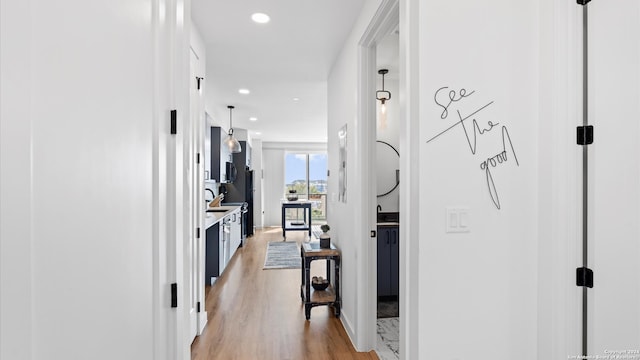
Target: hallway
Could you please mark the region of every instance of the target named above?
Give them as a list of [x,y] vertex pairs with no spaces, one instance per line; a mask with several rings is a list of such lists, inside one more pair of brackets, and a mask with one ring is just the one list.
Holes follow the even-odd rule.
[[[203,334],[195,340],[192,346],[192,360],[219,359],[262,359],[266,360],[295,359],[378,359],[374,352],[356,353],[339,319],[332,316],[329,307],[317,307],[312,309],[310,321],[305,321],[304,308],[299,298],[300,269],[263,270],[267,242],[282,240],[281,228],[268,228],[257,232],[254,236],[248,239],[246,246],[238,251],[221,277],[213,287],[208,287],[206,295],[206,309],[209,315],[208,323]],[[304,233],[292,233],[287,240],[301,243]],[[324,262],[318,261],[318,268],[312,268],[312,272],[320,272]]]

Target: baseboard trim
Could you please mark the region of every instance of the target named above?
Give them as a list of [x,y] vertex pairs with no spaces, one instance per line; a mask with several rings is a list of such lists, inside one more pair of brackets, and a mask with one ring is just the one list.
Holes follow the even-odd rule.
[[357,348],[356,343],[354,340],[355,336],[355,332],[353,328],[349,319],[349,317],[346,312],[342,308],[340,320],[343,326],[352,345],[356,350],[356,351],[361,352],[362,350]]
[[202,334],[207,324],[208,320],[208,315],[206,311],[203,311],[199,316],[200,322],[198,331],[198,335]]

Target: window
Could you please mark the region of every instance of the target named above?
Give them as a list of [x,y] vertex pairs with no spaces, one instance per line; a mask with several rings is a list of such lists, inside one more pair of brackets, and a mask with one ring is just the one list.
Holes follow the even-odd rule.
[[[327,153],[287,153],[285,157],[285,198],[293,195],[297,196],[298,200],[307,200],[312,201],[312,220],[326,220],[327,175]],[[292,213],[291,217],[295,218],[296,213]],[[287,217],[291,216],[287,213]]]

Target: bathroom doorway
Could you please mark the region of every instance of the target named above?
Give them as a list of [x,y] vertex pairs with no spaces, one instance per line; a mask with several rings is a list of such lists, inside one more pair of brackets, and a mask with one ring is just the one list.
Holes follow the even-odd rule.
[[[370,285],[362,295],[364,305],[360,313],[363,317],[364,335],[361,347],[375,349],[381,359],[400,359],[400,340],[399,325],[401,320],[399,304],[402,297],[400,260],[401,235],[399,231],[400,177],[399,169],[401,116],[400,96],[399,5],[398,0],[384,0],[359,42],[359,118],[363,120],[359,129],[363,142],[363,176],[371,180],[365,190],[362,205],[362,213],[365,214],[362,231],[372,235],[363,250],[367,255],[363,265]],[[378,219],[381,215],[384,224],[379,224]],[[387,269],[379,271],[379,265]],[[383,89],[382,77],[385,82]]]
[[398,101],[399,85],[399,32],[397,28],[376,44],[376,72],[377,76],[376,87],[376,142],[375,161],[376,183],[376,224],[377,230],[376,263],[377,289],[375,297],[376,303],[376,351],[381,359],[388,360],[399,359],[399,271],[400,250],[399,233],[401,216],[399,211],[400,191],[400,134],[400,105]]

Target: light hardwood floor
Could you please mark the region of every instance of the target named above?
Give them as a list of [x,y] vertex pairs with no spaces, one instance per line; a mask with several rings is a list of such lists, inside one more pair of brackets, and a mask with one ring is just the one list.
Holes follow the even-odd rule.
[[[238,250],[222,276],[214,286],[207,288],[206,299],[206,308],[209,318],[204,333],[192,343],[192,360],[219,359],[259,360],[310,359],[378,359],[375,352],[359,353],[355,351],[339,319],[333,316],[332,308],[324,306],[312,308],[310,321],[305,321],[304,308],[300,298],[301,269],[285,269],[263,270],[267,243],[271,241],[282,241],[281,228],[267,228],[248,239],[246,246]],[[290,232],[286,241],[302,242],[304,232]],[[311,273],[323,275],[324,261],[315,261]]]

